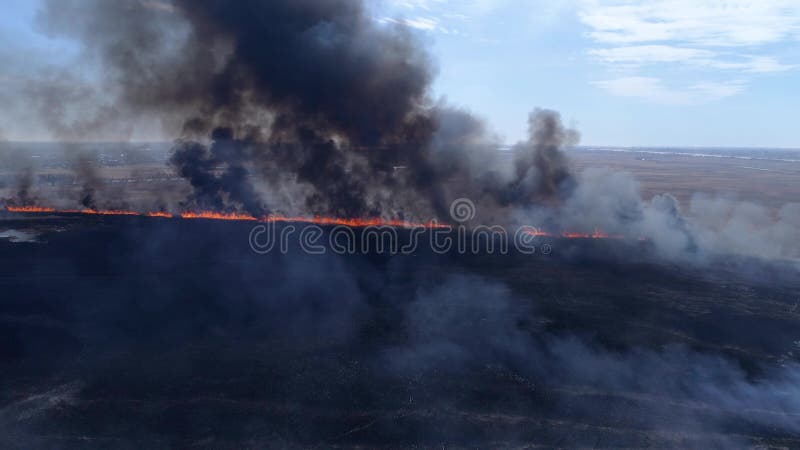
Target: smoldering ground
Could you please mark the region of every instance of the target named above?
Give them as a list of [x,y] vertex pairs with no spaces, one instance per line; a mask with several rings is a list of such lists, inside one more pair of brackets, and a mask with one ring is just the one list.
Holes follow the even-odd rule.
[[3,244],[2,312],[4,397],[0,412],[6,446],[27,448],[84,445],[103,447],[190,445],[224,447],[247,445],[474,445],[502,447],[534,442],[547,446],[723,446],[796,443],[798,406],[795,316],[786,312],[791,306],[791,277],[748,281],[720,272],[717,279],[650,264],[533,257],[526,255],[311,256],[294,249],[291,253],[257,256],[235,243],[243,225],[193,222],[157,222],[133,218],[111,218],[101,224],[94,220],[42,237],[47,244]]

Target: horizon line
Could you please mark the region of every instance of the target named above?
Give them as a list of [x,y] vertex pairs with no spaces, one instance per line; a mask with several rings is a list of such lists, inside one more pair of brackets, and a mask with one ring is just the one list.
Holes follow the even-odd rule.
[[[584,149],[588,148],[601,149],[712,149],[739,150],[785,150],[800,151],[800,146],[743,145],[736,146],[728,145],[680,145],[658,144],[615,145],[613,144],[581,144],[567,147],[569,148]],[[65,140],[61,141],[57,140],[0,140],[0,146],[8,144],[42,144],[87,145],[112,144],[133,144],[137,145],[156,144],[173,144],[177,139],[171,140],[122,140],[118,141],[110,140],[89,140],[83,141],[79,140],[71,141]],[[511,144],[499,144],[497,147],[501,149],[513,147],[516,143]]]

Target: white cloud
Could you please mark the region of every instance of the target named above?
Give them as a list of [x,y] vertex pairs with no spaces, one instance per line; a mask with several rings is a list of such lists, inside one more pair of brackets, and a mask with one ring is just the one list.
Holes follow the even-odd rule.
[[[684,76],[692,69],[699,72],[712,70],[746,74],[760,74],[797,69],[800,65],[782,62],[770,52],[781,46],[796,45],[795,41],[800,40],[800,0],[582,0],[577,16],[588,29],[587,35],[597,46],[587,51],[589,55],[618,70],[629,71],[630,76],[594,83],[614,94],[643,98],[661,103],[678,104],[695,104],[731,96],[743,91],[743,82],[723,83],[698,82],[681,89],[670,88],[661,79],[637,74],[635,69],[650,65],[659,65],[660,77],[669,77],[670,67],[680,70]],[[700,79],[708,74],[699,74]]]
[[392,23],[404,25],[412,28],[429,31],[433,31],[438,29],[440,24],[436,18],[427,17],[402,18],[398,19],[386,17],[379,20],[382,22],[387,23]]
[[395,8],[411,10],[420,9],[430,11],[436,6],[441,4],[446,0],[389,0],[389,6]]
[[485,14],[505,6],[512,0],[409,0],[389,0],[389,6],[396,9],[434,11],[449,12],[458,11],[458,15],[476,15]]
[[744,90],[744,82],[738,81],[720,82],[702,82],[696,83],[688,87],[687,91],[689,96],[689,101],[706,102],[718,100],[733,96]]
[[471,18],[456,8],[447,7],[448,0],[388,0],[376,11],[379,22],[397,24],[427,32],[456,35],[461,34],[455,24]]
[[718,82],[699,82],[680,88],[667,86],[660,78],[632,76],[593,82],[593,84],[615,95],[643,99],[654,103],[670,105],[696,105],[718,100],[738,94],[744,89],[744,83],[740,81]]
[[712,62],[711,66],[721,69],[730,69],[741,70],[753,73],[766,73],[786,71],[798,68],[800,66],[796,64],[783,64],[773,57],[767,56],[748,56],[746,61],[740,62],[716,61]]
[[639,45],[633,46],[593,49],[589,50],[589,54],[599,58],[604,62],[613,63],[637,64],[648,63],[673,62],[680,62],[688,60],[707,60],[714,57],[715,53],[709,50],[663,45]]
[[730,56],[706,49],[673,46],[667,45],[638,45],[632,46],[590,49],[587,53],[606,63],[628,66],[638,66],[647,64],[666,63],[677,63],[718,69],[735,70],[757,73],[779,72],[793,69],[799,66],[784,64],[769,56],[735,55]]
[[[468,30],[481,36],[472,36],[476,41],[488,38],[486,28],[511,19],[521,18],[528,23],[528,28],[524,27],[520,30],[528,31],[553,24],[565,11],[572,11],[576,0],[553,0],[532,2],[528,0],[376,0],[378,7],[375,14],[381,21],[405,24],[421,30],[453,34],[466,35]],[[414,26],[415,19],[408,19],[420,16],[436,21],[438,26]]]
[[624,1],[588,0],[583,2],[579,16],[582,22],[590,28],[589,36],[599,42],[614,44],[626,44],[652,42],[677,41],[706,46],[751,46],[800,38],[800,2],[795,0],[676,0]]

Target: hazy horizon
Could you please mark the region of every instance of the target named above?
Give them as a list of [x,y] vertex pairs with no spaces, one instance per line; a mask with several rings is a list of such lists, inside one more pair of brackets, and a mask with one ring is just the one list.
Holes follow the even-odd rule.
[[[726,146],[722,145],[716,146],[669,145],[665,144],[659,145],[623,145],[582,143],[572,147],[576,149],[614,149],[614,148],[635,150],[638,149],[691,149],[697,150],[706,149],[710,150],[753,151],[757,150],[770,151],[796,151],[800,152],[800,146],[796,147],[764,146]],[[24,144],[28,145],[35,144],[62,145],[96,145],[109,144],[118,145],[122,144],[141,145],[155,144],[162,145],[172,145],[178,138],[170,140],[113,140],[79,141],[37,140],[10,140],[0,141],[0,146],[4,144]],[[512,147],[515,143],[507,143],[498,144],[499,149]]]

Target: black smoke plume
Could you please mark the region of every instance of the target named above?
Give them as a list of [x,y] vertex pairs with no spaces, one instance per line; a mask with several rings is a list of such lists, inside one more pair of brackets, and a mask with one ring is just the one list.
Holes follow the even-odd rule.
[[78,200],[81,206],[88,209],[98,209],[97,195],[98,190],[102,189],[102,182],[90,160],[86,155],[80,155],[73,164],[73,169],[76,176],[76,181],[80,186],[78,194]]
[[579,138],[577,131],[562,126],[559,113],[552,111],[537,109],[529,116],[529,140],[518,144],[513,148],[514,164],[511,180],[504,185],[499,192],[495,192],[498,201],[504,205],[529,206],[541,203],[547,203],[558,198],[563,198],[567,193],[569,184],[575,180],[568,158],[563,151],[564,146],[577,145]]
[[245,166],[248,143],[234,138],[231,129],[219,128],[213,131],[211,144],[207,146],[194,142],[182,142],[176,145],[170,162],[177,170],[179,175],[190,181],[194,192],[188,202],[189,207],[195,206],[203,209],[221,211],[231,204],[236,205],[237,209],[243,209],[253,213],[263,212],[258,196],[249,180],[249,171]]
[[[158,113],[165,123],[179,123],[183,134],[170,161],[180,175],[188,180],[195,191],[187,204],[261,214],[282,205],[266,205],[253,186],[253,178],[263,179],[272,190],[288,183],[296,183],[304,198],[305,212],[354,216],[367,215],[446,217],[450,194],[489,193],[487,198],[505,206],[527,204],[554,196],[569,174],[560,148],[576,141],[576,133],[563,128],[557,114],[540,110],[531,116],[531,141],[517,146],[514,170],[486,173],[500,165],[496,160],[484,165],[492,143],[479,119],[431,100],[430,85],[435,72],[426,49],[405,28],[378,24],[359,0],[246,1],[233,4],[217,0],[157,2],[83,0],[68,3],[49,1],[39,19],[49,33],[77,37],[83,44],[87,58],[99,59],[117,96],[118,110]],[[469,160],[481,152],[480,163]]]

